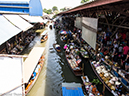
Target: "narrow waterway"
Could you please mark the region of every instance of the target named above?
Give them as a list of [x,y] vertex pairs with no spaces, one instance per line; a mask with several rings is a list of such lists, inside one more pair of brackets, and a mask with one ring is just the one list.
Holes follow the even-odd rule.
[[[73,82],[82,83],[82,82],[80,78],[81,77],[77,77],[74,75],[69,67],[65,57],[63,49],[61,49],[62,51],[61,53],[57,53],[53,47],[53,43],[58,43],[62,46],[60,47],[63,48],[64,43],[62,43],[59,39],[58,33],[53,29],[51,30],[48,28],[46,28],[45,31],[48,31],[48,40],[46,42],[42,43],[40,43],[40,38],[41,38],[40,34],[36,36],[36,37],[28,47],[24,50],[23,54],[28,55],[32,48],[36,46],[41,47],[46,47],[45,53],[45,57],[46,57],[44,65],[40,75],[39,74],[39,79],[38,77],[37,81],[29,93],[28,96],[62,96],[62,91],[61,86],[62,82]],[[83,61],[85,64],[85,74],[87,74],[90,79],[94,79],[92,78],[96,77],[90,66],[87,61],[88,60],[83,60]],[[107,90],[106,92],[107,95],[104,96],[111,96]],[[102,89],[102,87],[99,88]]]

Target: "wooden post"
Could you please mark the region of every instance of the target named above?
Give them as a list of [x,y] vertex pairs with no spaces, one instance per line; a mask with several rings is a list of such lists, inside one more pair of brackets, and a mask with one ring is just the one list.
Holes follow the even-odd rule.
[[82,63],[82,74],[84,77],[84,63]]
[[105,95],[105,86],[103,82],[103,96]]
[[[116,28],[115,32],[112,34],[110,38],[112,38],[118,30],[119,28],[120,27]],[[121,24],[117,26],[120,26],[125,22],[126,18],[121,22]]]
[[110,26],[108,20],[106,16],[106,11],[104,11],[104,15],[109,29],[111,32]]

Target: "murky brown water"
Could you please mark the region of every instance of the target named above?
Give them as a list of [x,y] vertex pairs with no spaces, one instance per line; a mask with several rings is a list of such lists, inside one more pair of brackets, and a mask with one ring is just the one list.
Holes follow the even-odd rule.
[[[51,30],[48,28],[46,28],[45,31],[47,30],[48,32],[48,40],[46,42],[42,43],[40,43],[40,40],[41,36],[39,35],[38,34],[32,43],[31,43],[23,53],[24,54],[29,54],[29,53],[34,46],[42,47],[46,47],[45,54],[46,59],[42,70],[35,84],[29,93],[28,96],[63,96],[61,95],[62,91],[61,86],[62,82],[73,82],[82,83],[81,79],[78,77],[74,76],[74,75],[70,69],[65,58],[64,52],[63,49],[61,53],[57,53],[53,47],[53,43],[58,43],[62,46],[60,47],[63,48],[63,44],[59,39],[59,37],[57,33],[54,29],[52,30]],[[90,79],[95,77],[95,75],[92,70],[92,69],[88,68],[90,67],[90,65],[86,65],[85,69],[85,73],[90,77]],[[84,60],[85,63],[88,61]],[[110,96],[112,95],[108,95],[106,96]]]

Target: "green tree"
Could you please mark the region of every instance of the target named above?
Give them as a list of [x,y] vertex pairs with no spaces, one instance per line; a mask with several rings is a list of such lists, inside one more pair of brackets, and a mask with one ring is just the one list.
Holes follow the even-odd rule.
[[51,14],[52,13],[52,9],[48,9],[47,11],[49,12],[46,14]]
[[47,9],[45,8],[44,7],[43,12],[47,13]]
[[88,0],[82,0],[81,3],[84,3],[90,1]]
[[58,11],[58,8],[55,6],[54,5],[52,9],[53,13],[54,11]]
[[48,14],[51,14],[52,12],[52,10],[50,9],[46,10],[48,9],[44,8],[43,11],[44,12]]
[[60,11],[66,11],[66,8],[61,8]]

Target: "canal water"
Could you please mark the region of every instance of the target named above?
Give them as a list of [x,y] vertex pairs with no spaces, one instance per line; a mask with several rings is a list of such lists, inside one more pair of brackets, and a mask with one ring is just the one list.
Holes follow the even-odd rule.
[[[63,82],[71,82],[82,83],[82,79],[81,81],[80,77],[77,77],[74,75],[69,67],[64,54],[63,47],[64,43],[60,41],[59,36],[59,35],[55,30],[55,29],[50,30],[48,25],[48,28],[44,29],[44,31],[48,31],[48,40],[46,42],[42,43],[40,43],[40,38],[41,38],[40,34],[37,34],[37,35],[30,45],[24,50],[23,54],[25,55],[29,54],[29,53],[33,47],[46,47],[45,52],[45,57],[46,57],[44,65],[40,75],[39,74],[39,79],[38,77],[37,81],[29,93],[28,96],[62,96],[62,92],[61,85]],[[85,69],[85,74],[88,75],[89,78],[92,79],[96,77],[89,64],[88,60],[83,60],[83,61],[85,65],[84,71]],[[53,47],[53,43],[57,43],[61,45],[62,51],[61,53],[57,53],[55,49]],[[112,96],[106,89],[106,95],[104,96]],[[99,89],[102,89],[102,86],[100,86]]]

